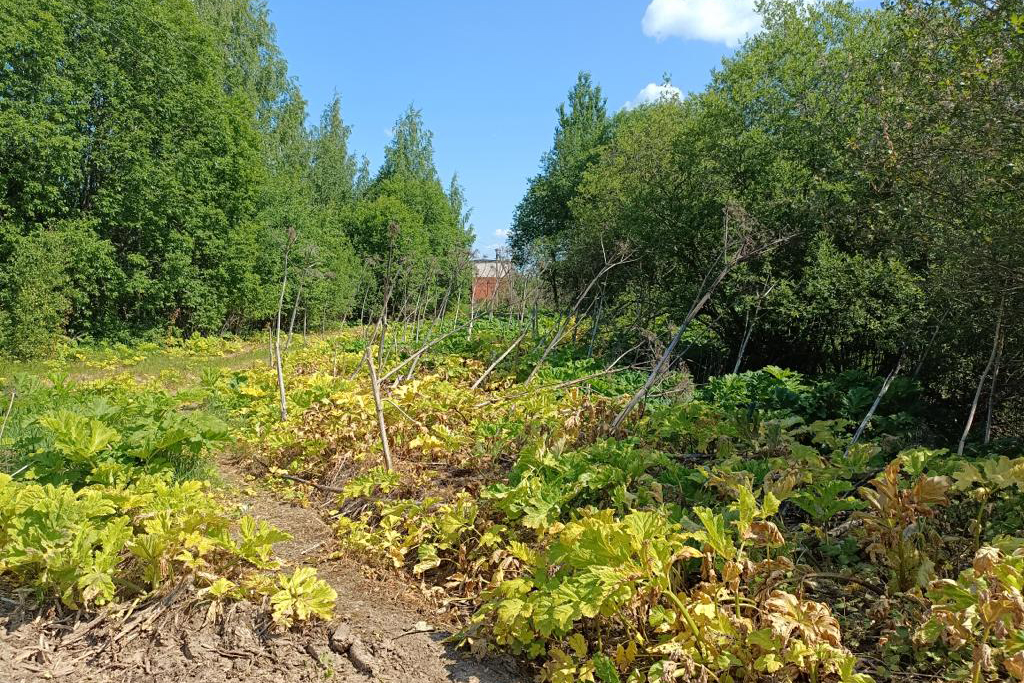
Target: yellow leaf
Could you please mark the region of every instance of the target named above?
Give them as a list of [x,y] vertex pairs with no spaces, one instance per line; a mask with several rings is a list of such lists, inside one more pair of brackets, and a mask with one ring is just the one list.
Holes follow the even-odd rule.
[[588,648],[586,641],[582,635],[578,633],[573,633],[568,639],[568,643],[573,650],[577,657],[581,659],[587,656]]

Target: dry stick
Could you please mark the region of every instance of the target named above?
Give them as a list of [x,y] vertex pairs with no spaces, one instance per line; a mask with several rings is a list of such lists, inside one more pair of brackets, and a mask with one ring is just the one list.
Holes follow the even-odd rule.
[[911,380],[916,380],[923,367],[924,363],[942,325],[948,315],[949,311],[948,310],[944,312],[942,317],[936,325],[935,329],[932,334],[928,343],[925,347],[910,377]]
[[591,358],[593,354],[593,350],[598,332],[604,307],[605,291],[605,285],[603,282],[599,297],[596,317],[593,322],[590,337],[588,344],[587,357]]
[[364,293],[361,304],[360,308],[359,319],[359,324],[363,324],[363,319],[365,311],[365,306],[368,296],[368,292],[369,288],[368,286],[364,288]]
[[288,239],[285,251],[282,287],[279,299],[279,305],[277,313],[277,319],[275,343],[277,376],[280,399],[281,422],[287,421],[287,404],[280,344],[281,338],[281,321],[284,299],[287,285],[288,263],[291,248],[295,240],[296,235],[293,228],[289,230]]
[[662,370],[666,365],[672,353],[689,325],[710,299],[714,291],[732,268],[727,265],[720,272],[716,278],[703,294],[693,305],[675,334],[669,345],[660,356],[643,387],[637,391],[627,404],[613,421],[611,426],[613,430],[618,428],[639,402],[643,400],[655,383],[661,379]]
[[[988,388],[988,414],[985,419],[985,446],[992,440],[992,404],[995,399],[995,383],[999,378],[999,367],[1002,363],[1002,348],[1006,341],[1006,334],[999,341],[999,349],[995,356],[995,367],[992,371],[992,383]],[[1,437],[4,432],[0,432]]]
[[386,470],[393,471],[393,466],[387,433],[386,424],[384,418],[379,388],[379,383],[371,354],[367,354],[367,360],[373,397],[383,451]]
[[420,356],[430,348],[445,339],[449,337],[467,325],[471,325],[474,320],[472,317],[469,322],[460,327],[455,328],[447,333],[432,340],[423,346],[413,354],[407,358],[398,365],[387,372],[380,378],[381,382],[385,381],[407,364]]
[[[420,358],[423,356],[421,356],[412,362],[404,378],[404,381],[408,381],[412,379]],[[434,337],[434,325],[432,324],[427,332],[427,335],[425,339],[425,344],[429,344]],[[418,334],[417,332],[416,343],[419,343]],[[426,314],[426,306],[424,306],[424,317]]]
[[607,272],[619,265],[630,262],[632,259],[621,259],[606,264],[592,279],[581,293],[566,317],[562,320],[553,337],[523,384],[528,385],[534,378],[548,356],[564,335],[566,326],[568,322],[576,312],[591,289]]
[[763,298],[767,297],[775,287],[774,283],[767,290],[762,293],[758,294],[752,321],[749,309],[746,314],[745,329],[745,333],[740,346],[732,374],[738,374],[750,338],[754,328],[756,326]]
[[[409,319],[408,310],[409,290],[410,286],[408,281],[405,282],[405,291],[400,305],[398,310],[401,317],[401,322],[407,323]],[[402,343],[405,344],[408,340],[408,325],[403,325],[402,330]],[[383,360],[381,364],[383,367]]]
[[[414,336],[413,334],[414,343],[418,344],[420,340],[421,324],[426,315],[426,311],[429,303],[429,300],[426,294],[429,290],[429,283],[433,281],[434,275],[434,268],[432,264],[430,269],[423,289],[417,299],[416,305],[414,309]],[[422,311],[419,305],[422,303]]]
[[432,318],[429,330],[427,330],[427,339],[432,338],[439,323],[443,321],[452,287],[452,282],[449,281],[448,287],[440,305],[435,308]]
[[269,341],[268,345],[269,351],[269,367],[275,367],[274,340],[274,334],[272,325],[268,325],[268,337]]
[[462,288],[460,287],[458,292],[456,305],[455,308],[455,316],[453,322],[453,326],[458,326],[458,320],[461,308]]
[[835,581],[846,581],[860,586],[872,592],[877,595],[884,595],[884,591],[876,587],[864,580],[856,577],[843,574],[823,572],[813,572],[804,575],[799,579],[801,584],[816,579],[823,579]]
[[844,459],[848,456],[849,452],[858,441],[879,406],[882,399],[888,391],[893,380],[898,374],[902,364],[902,354],[896,365],[884,381],[880,390],[865,416],[859,425],[851,441],[847,446],[844,452]]
[[275,473],[270,465],[257,458],[251,458],[258,464],[265,468],[267,472],[279,478],[311,486],[322,491],[334,493],[345,493],[344,489],[325,485],[293,475],[285,473]]
[[592,300],[582,312],[578,312],[573,318],[571,326],[572,330],[572,344],[576,346],[578,339],[578,334],[582,325],[584,320],[591,315],[591,311],[598,302],[600,295],[598,295]]
[[997,348],[1001,333],[1001,325],[1003,310],[1003,306],[1001,302],[995,333],[993,346],[986,366],[979,380],[967,419],[963,433],[959,442],[957,452],[958,456],[962,455],[964,450],[967,438],[971,429],[986,377],[991,372],[995,359]]
[[523,293],[520,302],[518,320],[520,326],[523,325],[525,318],[527,301],[528,299],[529,281],[528,277],[524,273],[523,282]]
[[533,300],[533,305],[531,319],[531,328],[533,337],[535,342],[539,342],[538,316],[539,296],[536,294]]
[[[413,360],[413,361],[409,366],[408,370],[403,377],[396,381],[396,385],[404,381],[410,381],[414,375],[416,369],[419,361],[422,357],[422,355]],[[427,342],[429,343],[430,339],[428,337]]]
[[[663,352],[642,388],[635,394],[612,422],[611,429],[618,429],[628,415],[646,396],[653,385],[661,379],[662,369],[666,367],[673,351],[691,322],[700,312],[708,302],[717,288],[728,274],[738,265],[785,242],[789,237],[781,237],[745,253],[741,252],[730,258],[727,253],[723,255],[724,264],[717,276],[704,291],[703,295],[695,302],[675,334],[670,344]],[[705,277],[705,282],[712,272],[709,270]]]
[[[5,414],[3,423],[0,426],[0,444],[2,444],[5,431],[13,409],[16,395],[16,391],[12,389],[8,406]],[[31,463],[27,463],[16,471],[11,474],[12,478],[22,473],[30,467]]]
[[286,474],[275,474],[279,478],[292,481],[313,487],[319,490],[327,492],[340,494],[346,491],[342,488],[334,487],[317,483],[294,475]]
[[289,350],[297,315],[298,309],[303,287],[301,282],[297,291],[290,320],[290,323],[285,346],[285,353]]
[[754,325],[750,321],[750,311],[748,310],[745,316],[745,332],[739,348],[735,364],[733,369],[732,374],[738,374],[747,345],[757,319],[756,312],[754,318]]
[[551,385],[540,385],[530,390],[507,396],[502,396],[484,401],[475,405],[476,408],[481,408],[493,404],[514,400],[523,397],[546,391],[556,390],[585,382],[599,377],[636,368],[632,366],[627,366],[620,368],[610,368],[579,378]]
[[0,425],[0,443],[2,443],[3,438],[10,416],[12,412],[16,394],[16,391],[12,389],[9,402],[2,425]]
[[407,412],[403,409],[395,402],[389,398],[383,399],[388,403],[389,403],[395,408],[404,416],[412,422],[423,430],[428,431],[428,428],[421,422],[417,420],[413,417]]
[[394,287],[394,283],[391,276],[392,258],[392,253],[389,252],[388,266],[386,272],[386,276],[387,286],[381,308],[381,313],[379,317],[379,321],[381,325],[381,340],[378,353],[378,365],[383,365],[384,343],[387,332],[388,321],[387,316],[387,310]]
[[471,390],[476,390],[486,378],[520,343],[528,333],[528,330],[524,330],[512,343],[484,372],[474,383],[471,387]]
[[[411,325],[413,329],[413,343],[418,344],[420,335],[421,321],[425,313],[426,304],[427,302],[425,297],[422,294],[419,296],[413,310]],[[423,304],[423,308],[421,311],[421,302]]]
[[[349,381],[353,380],[356,376],[363,363],[365,362],[368,354],[372,354],[372,347],[373,343],[376,338],[377,331],[380,327],[380,321],[378,320],[370,333],[369,338],[365,339],[366,345],[363,356],[357,364],[348,378]],[[370,329],[368,325],[365,329]]]

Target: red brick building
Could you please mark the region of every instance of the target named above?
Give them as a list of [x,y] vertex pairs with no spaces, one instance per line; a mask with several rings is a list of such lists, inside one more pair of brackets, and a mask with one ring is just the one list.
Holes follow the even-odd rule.
[[509,279],[512,268],[511,261],[495,259],[477,259],[473,261],[474,275],[472,291],[472,298],[473,302],[487,301],[496,298]]

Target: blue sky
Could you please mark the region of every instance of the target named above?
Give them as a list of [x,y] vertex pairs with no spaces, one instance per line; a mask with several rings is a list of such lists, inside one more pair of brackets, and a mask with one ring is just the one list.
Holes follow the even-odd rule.
[[521,0],[517,2],[491,2],[483,0],[268,0],[282,50],[309,103],[312,124],[336,90],[341,95],[342,116],[352,128],[351,148],[379,165],[394,121],[410,102],[422,110],[427,126],[433,130],[436,162],[444,182],[457,170],[472,208],[477,250],[488,256],[503,242],[515,207],[551,142],[556,118],[555,109],[572,86],[579,70],[589,70],[603,89],[612,111],[636,99],[646,85],[659,83],[666,71],[683,93],[704,88],[712,70],[757,20],[750,8],[753,0]]

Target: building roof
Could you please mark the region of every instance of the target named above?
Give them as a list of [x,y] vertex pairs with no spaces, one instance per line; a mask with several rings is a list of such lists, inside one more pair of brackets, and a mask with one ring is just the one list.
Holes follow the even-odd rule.
[[483,277],[502,278],[508,276],[512,269],[512,262],[508,260],[488,259],[473,259],[475,277]]

